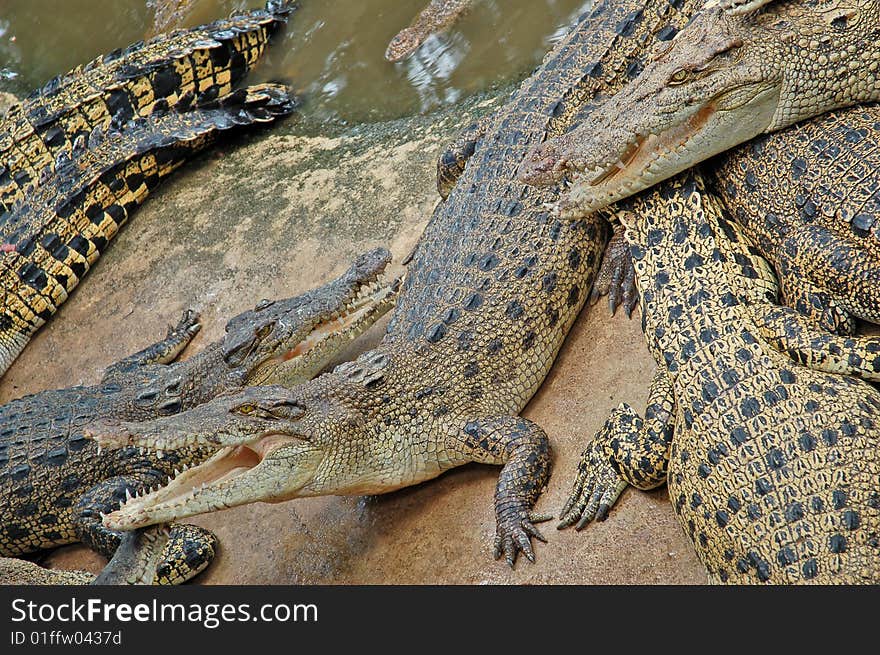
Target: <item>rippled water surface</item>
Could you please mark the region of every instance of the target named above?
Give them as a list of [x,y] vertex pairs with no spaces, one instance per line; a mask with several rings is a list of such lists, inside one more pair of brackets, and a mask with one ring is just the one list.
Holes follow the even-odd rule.
[[[429,0],[302,0],[282,38],[275,42],[264,62],[248,81],[280,79],[299,89],[306,102],[304,111],[318,117],[353,122],[380,120],[428,110],[455,102],[470,93],[514,80],[537,65],[550,46],[591,3],[587,0],[475,0],[473,9],[448,31],[430,38],[412,58],[394,65],[384,60],[387,42],[416,16]],[[149,35],[154,21],[154,0],[0,0],[0,89],[23,94],[56,75],[100,54],[132,43]],[[196,0],[178,25],[187,26],[208,22],[237,10],[262,6],[261,0]]]

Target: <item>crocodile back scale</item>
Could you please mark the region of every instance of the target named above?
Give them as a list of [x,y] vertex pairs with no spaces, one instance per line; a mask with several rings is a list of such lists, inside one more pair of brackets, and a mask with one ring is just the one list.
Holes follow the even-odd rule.
[[0,267],[2,312],[0,316],[0,373],[5,372],[36,330],[47,321],[88,270],[135,206],[141,203],[158,182],[213,139],[216,134],[236,126],[267,122],[292,111],[294,103],[285,89],[269,84],[236,95],[229,92],[261,55],[273,30],[285,19],[290,10],[287,4],[271,3],[266,9],[153,39],[110,54],[56,78],[11,109],[0,123]]
[[[513,565],[519,551],[532,558],[530,539],[538,536],[530,513],[549,475],[549,439],[538,426],[517,416],[541,384],[591,288],[609,232],[606,220],[598,214],[573,223],[554,218],[545,206],[559,198],[560,187],[530,188],[517,180],[517,168],[530,147],[569,128],[597,94],[613,92],[642,68],[650,45],[673,36],[699,2],[613,0],[584,15],[507,104],[473,130],[473,148],[456,140],[456,147],[470,156],[462,167],[453,155],[458,181],[446,180],[450,195],[436,209],[414,251],[388,332],[379,347],[308,383],[289,390],[256,388],[174,416],[97,430],[93,436],[109,448],[127,443],[162,448],[164,443],[209,441],[226,449],[156,492],[129,502],[104,520],[107,526],[122,530],[249,502],[331,494],[381,493],[426,480],[467,462],[503,465],[495,495],[496,553]],[[254,459],[239,463],[234,444],[246,444]],[[215,484],[221,470],[234,466],[236,473]]]
[[0,201],[5,211],[55,170],[56,165],[76,156],[77,150],[100,139],[108,130],[121,128],[130,119],[150,115],[158,102],[162,106],[174,105],[185,96],[192,95],[205,102],[224,96],[253,66],[264,52],[270,36],[290,13],[289,5],[275,3],[261,10],[187,30],[181,30],[114,51],[53,79],[32,93],[21,103],[10,108],[0,124]]
[[690,175],[665,184],[620,210],[636,269],[646,341],[658,367],[643,420],[625,403],[616,409],[584,452],[572,495],[563,511],[563,526],[603,518],[627,484],[645,490],[667,483],[678,519],[714,581],[734,583],[877,583],[880,579],[880,448],[880,395],[875,388],[851,376],[829,374],[826,362],[837,359],[838,372],[876,377],[870,365],[880,348],[877,338],[833,338],[794,310],[778,305],[778,284],[769,266],[698,178]]
[[4,372],[26,345],[32,334],[50,318],[96,261],[131,213],[159,183],[192,155],[212,143],[220,133],[242,126],[269,122],[292,111],[296,103],[284,87],[269,84],[242,89],[219,100],[183,111],[173,108],[130,121],[121,132],[109,133],[95,148],[84,151],[75,162],[68,162],[47,181],[5,215],[3,250],[0,254],[0,299],[3,309],[0,319],[0,361]]
[[778,273],[785,303],[812,317],[825,328],[836,333],[853,333],[852,316],[880,324],[880,159],[880,106],[869,105],[836,111],[796,125],[773,135],[764,135],[716,159],[710,168],[710,178],[729,211]]

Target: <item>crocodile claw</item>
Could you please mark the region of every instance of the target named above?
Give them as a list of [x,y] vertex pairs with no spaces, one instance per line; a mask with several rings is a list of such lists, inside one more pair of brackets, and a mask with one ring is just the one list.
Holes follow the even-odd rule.
[[599,521],[605,520],[611,507],[615,503],[627,484],[604,455],[601,446],[594,440],[584,451],[570,496],[562,510],[560,522],[556,529],[562,529],[575,525],[575,530],[581,530],[594,520]]
[[623,308],[628,318],[632,317],[633,311],[638,304],[639,296],[635,281],[635,271],[628,244],[624,237],[624,231],[621,226],[616,226],[614,234],[607,246],[602,263],[591,293],[590,303],[595,304],[601,296],[608,295],[610,312],[613,317],[618,308]]
[[531,545],[531,537],[545,543],[546,539],[533,524],[551,520],[553,515],[522,512],[517,512],[517,518],[504,519],[499,523],[494,542],[494,557],[497,561],[503,555],[510,568],[514,568],[519,551],[531,562],[535,561],[534,552]]

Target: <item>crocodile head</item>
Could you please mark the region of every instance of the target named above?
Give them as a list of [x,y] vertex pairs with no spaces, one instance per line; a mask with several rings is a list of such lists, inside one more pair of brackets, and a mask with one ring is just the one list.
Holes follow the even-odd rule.
[[98,585],[147,584],[155,584],[157,568],[161,561],[170,535],[168,525],[158,525],[124,534],[111,560],[91,584]]
[[398,62],[403,60],[412,55],[420,46],[423,42],[425,37],[424,33],[411,27],[407,27],[394,36],[386,48],[385,57],[388,62]]
[[773,29],[757,30],[752,16],[735,16],[717,7],[701,11],[691,23],[660,49],[638,77],[594,111],[572,131],[538,145],[523,160],[518,174],[523,182],[533,185],[555,184],[568,175],[572,185],[559,201],[559,214],[569,217],[583,216],[651,186],[771,128],[779,108],[784,76],[779,58],[773,56],[775,39],[781,38]]
[[247,384],[285,383],[294,384],[313,378],[339,350],[363,332],[391,308],[396,295],[397,281],[389,285],[383,282],[383,272],[391,257],[387,250],[379,248],[361,255],[344,274],[326,285],[291,298],[273,301],[263,300],[253,309],[236,316],[227,323],[225,336],[219,345],[222,358],[230,370],[241,371]]
[[278,386],[247,387],[235,393],[224,394],[180,414],[141,422],[130,422],[104,419],[86,428],[85,434],[107,450],[133,446],[161,451],[195,446],[216,452],[199,465],[176,472],[166,485],[154,491],[129,499],[120,509],[104,517],[104,525],[111,529],[127,530],[254,502],[279,502],[305,496],[377,493],[397,488],[405,484],[394,478],[394,445],[378,443],[371,436],[369,415],[382,404],[384,353],[373,351],[309,382],[290,388]]

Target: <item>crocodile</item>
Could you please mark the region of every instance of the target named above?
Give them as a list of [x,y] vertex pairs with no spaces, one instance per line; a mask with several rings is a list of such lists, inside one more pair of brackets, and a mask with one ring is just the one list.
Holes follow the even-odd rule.
[[635,265],[645,339],[658,366],[643,419],[624,403],[615,410],[584,451],[570,497],[562,511],[561,528],[603,519],[626,486],[649,490],[666,483],[681,525],[691,540],[713,583],[877,583],[880,579],[880,392],[856,376],[877,380],[873,365],[880,351],[877,337],[841,337],[824,331],[795,310],[778,304],[778,283],[769,266],[697,175],[688,175],[668,182],[632,203],[618,206]]
[[880,60],[880,44],[875,35],[880,26],[880,5],[872,0],[783,0],[762,3],[712,2],[695,16],[690,25],[654,54],[653,59],[633,82],[593,111],[570,133],[535,146],[523,165],[520,178],[534,184],[556,182],[569,175],[572,185],[558,204],[558,213],[570,219],[600,209],[763,133],[772,132],[817,115],[856,104],[880,100],[880,84],[873,72]]
[[[381,276],[391,254],[380,248],[361,255],[343,275],[322,287],[284,300],[266,301],[228,321],[224,337],[185,361],[172,363],[200,328],[195,313],[189,310],[163,340],[107,368],[100,384],[40,392],[0,406],[0,555],[15,556],[78,541],[109,557],[117,547],[119,535],[103,528],[100,515],[117,507],[120,501],[164,482],[170,476],[209,457],[211,449],[191,447],[145,454],[134,448],[105,453],[83,436],[83,426],[103,417],[138,419],[171,415],[248,384],[297,383],[315,376],[337,352],[391,308],[398,283],[384,284]],[[206,566],[215,551],[213,534],[193,535],[193,526],[174,526],[168,551],[184,556],[163,561],[156,573],[160,582],[176,582]]]
[[94,582],[95,576],[87,571],[77,570],[55,570],[43,568],[33,562],[16,558],[0,557],[0,585],[86,585]]
[[455,23],[473,4],[475,0],[433,0],[413,19],[412,23],[394,36],[387,47],[384,58],[391,62],[399,62],[413,55],[424,42],[433,34],[447,29]]
[[175,478],[159,491],[131,501],[105,518],[105,526],[126,530],[254,501],[280,501],[304,496],[384,493],[437,476],[468,461],[502,466],[495,494],[495,556],[513,567],[520,553],[533,560],[532,539],[543,539],[535,525],[543,516],[532,513],[550,471],[550,443],[542,429],[518,415],[542,382],[589,292],[610,228],[600,214],[573,222],[554,219],[545,206],[558,198],[559,189],[532,189],[517,181],[517,170],[530,145],[565,131],[596,92],[617,90],[640,64],[645,44],[668,37],[683,26],[699,1],[612,0],[586,13],[507,103],[470,133],[476,140],[445,201],[437,206],[410,259],[400,297],[383,341],[373,350],[297,388],[251,387],[171,417],[139,422],[100,422],[86,431],[105,448],[202,444],[222,449],[209,460]]
[[[857,319],[880,324],[880,226],[876,225],[880,210],[875,192],[880,181],[880,106],[868,105],[832,112],[772,134],[763,135],[702,165],[700,172],[751,241],[772,265],[780,283],[782,302],[812,319],[818,326],[838,334],[854,334]],[[619,225],[609,247],[594,289],[594,297],[609,292],[612,310],[622,303],[629,312],[638,298],[632,285],[634,274],[624,239]]]
[[209,144],[218,133],[234,127],[269,122],[292,111],[295,104],[289,92],[276,85],[253,86],[250,93],[231,94],[232,88],[259,59],[271,35],[291,12],[290,4],[272,1],[262,10],[139,43],[100,57],[52,80],[9,110],[0,122],[0,266],[2,306],[0,317],[0,375],[8,368],[38,328],[50,318],[94,262],[132,211],[160,181],[192,154]]
[[715,160],[705,169],[708,180],[741,228],[772,265],[779,278],[784,303],[811,317],[818,326],[841,335],[855,333],[855,318],[880,324],[880,225],[876,225],[880,209],[876,192],[880,179],[880,106],[871,105],[833,112],[775,134],[763,136]]

